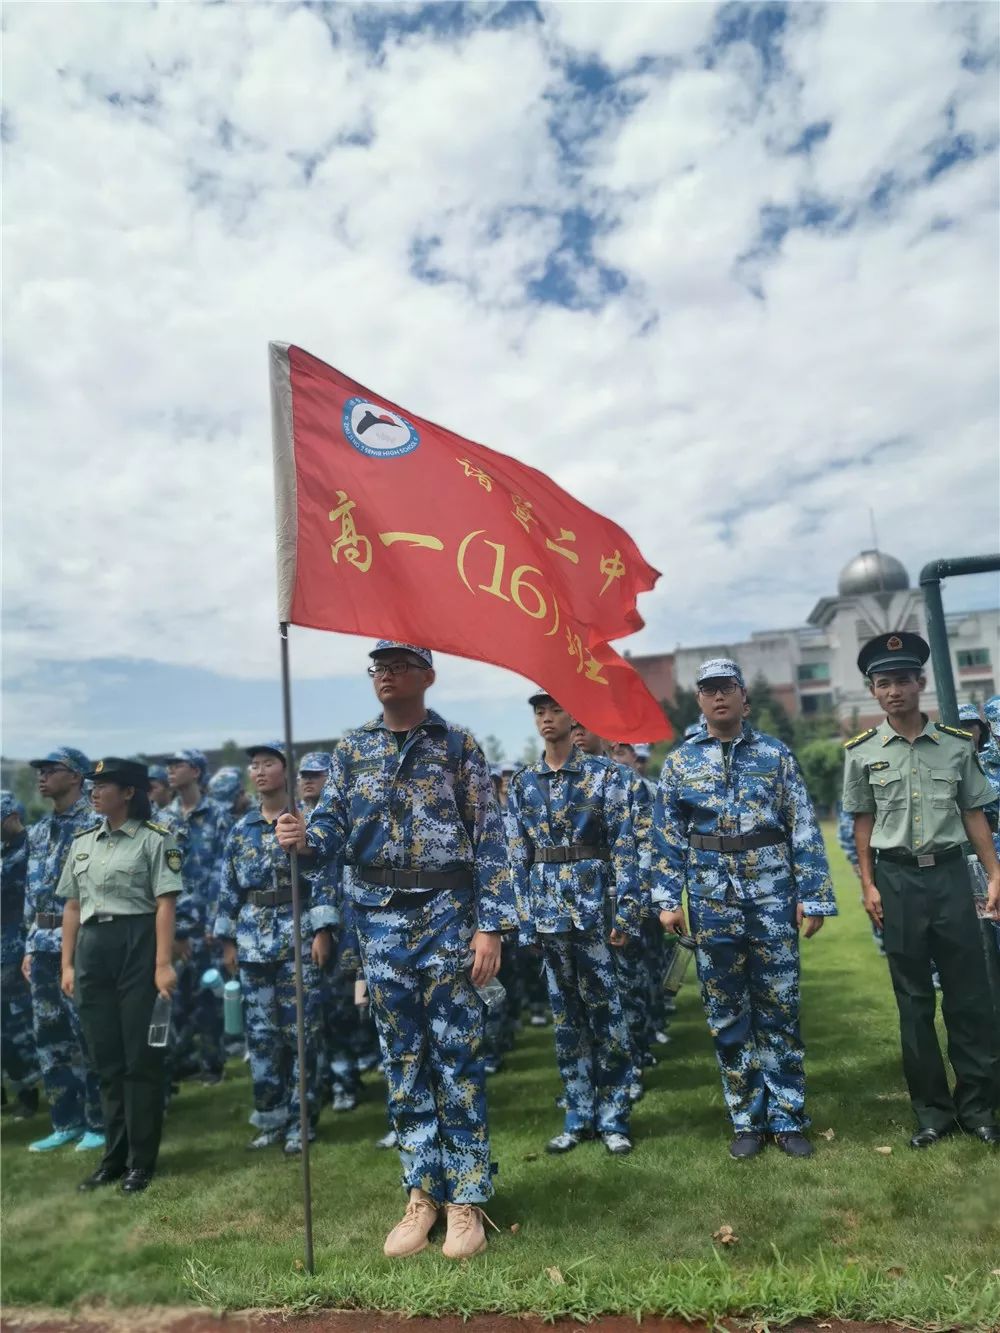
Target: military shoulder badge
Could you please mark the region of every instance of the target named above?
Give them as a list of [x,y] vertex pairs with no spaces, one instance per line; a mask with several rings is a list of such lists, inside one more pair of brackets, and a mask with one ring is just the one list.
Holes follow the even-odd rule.
[[935,725],[936,730],[955,736],[968,741],[974,741],[972,733],[960,728],[938,722]]
[[890,763],[887,761],[877,761],[868,764],[867,767],[869,772],[884,770],[890,768]]
[[869,739],[876,734],[878,728],[872,727],[855,736],[844,743],[844,749],[850,749]]
[[171,848],[166,851],[166,862],[170,870],[176,873],[181,870],[182,862],[182,854],[180,850],[176,848]]

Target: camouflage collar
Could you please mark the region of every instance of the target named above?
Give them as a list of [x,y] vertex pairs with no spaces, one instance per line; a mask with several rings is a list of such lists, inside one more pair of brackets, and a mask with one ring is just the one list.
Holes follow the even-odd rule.
[[55,819],[66,819],[77,818],[85,814],[92,814],[96,821],[97,817],[93,809],[89,797],[83,795],[70,807],[63,812],[49,811],[49,817]]
[[[733,739],[733,743],[741,741],[751,745],[760,735],[749,724],[744,723],[740,731]],[[720,740],[712,735],[707,730],[701,734],[697,734],[690,738],[689,743],[703,744],[707,742]]]
[[[584,757],[578,746],[573,745],[566,760],[559,769],[553,769],[549,767],[543,754],[538,763],[534,766],[534,770],[541,775],[551,775],[555,773],[573,772],[578,773],[584,769]],[[594,759],[598,756],[588,756]]]
[[[432,728],[447,731],[448,723],[438,714],[432,710],[428,710],[424,719],[411,729],[411,733]],[[361,730],[371,731],[383,730],[389,733],[390,729],[384,724],[384,713],[379,715],[363,725]]]

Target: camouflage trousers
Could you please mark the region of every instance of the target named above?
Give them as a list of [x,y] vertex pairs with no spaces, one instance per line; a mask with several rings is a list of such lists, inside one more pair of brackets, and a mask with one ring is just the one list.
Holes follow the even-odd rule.
[[723,902],[693,895],[688,897],[691,928],[696,941],[696,961],[702,996],[722,1078],[723,1092],[734,1130],[777,1133],[806,1129],[810,1123],[804,1111],[805,1087],[803,1050],[799,1026],[799,950],[795,902],[786,896]]
[[631,1082],[641,1081],[644,1058],[649,1049],[649,973],[642,940],[630,939],[624,947],[610,949],[618,984],[622,1007],[628,1032],[632,1070]]
[[628,1092],[632,1071],[631,1046],[611,947],[600,934],[541,935],[544,964],[554,1022],[556,1056],[566,1098],[565,1131],[572,1133],[594,1129],[600,1134],[629,1134],[630,1110]]
[[225,1061],[222,1001],[211,991],[201,986],[201,978],[205,971],[214,966],[221,968],[221,951],[214,952],[203,938],[191,938],[191,957],[177,963],[178,983],[172,1005],[173,1043],[170,1058],[171,1068],[180,1068],[190,1062],[196,1062],[203,1073],[222,1074]]
[[322,1001],[323,1057],[325,1063],[323,1082],[328,1082],[333,1093],[357,1094],[360,1087],[358,1059],[359,1030],[361,1022],[358,1009],[354,1002],[355,968],[343,965],[339,960],[328,965],[321,975]]
[[[294,963],[291,958],[282,961],[240,964],[244,1022],[254,1102],[250,1122],[261,1130],[289,1130],[297,1135],[301,1112],[297,1042]],[[319,970],[311,961],[303,960],[303,978],[307,1100],[310,1123],[316,1125],[320,1110],[320,1090],[318,1080],[319,1053],[321,1044],[322,996]]]
[[404,1188],[421,1188],[439,1203],[483,1203],[492,1195],[492,1175],[482,1055],[484,1006],[472,986],[464,963],[474,931],[472,898],[460,892],[443,891],[413,908],[358,909],[356,920],[360,949],[383,1055],[390,1118],[399,1140]]
[[32,957],[30,982],[35,1044],[54,1131],[59,1132],[84,1126],[89,1130],[104,1135],[104,1126],[98,1078],[89,1065],[83,1033],[75,1004],[64,996],[61,989],[61,956],[54,953],[34,953]]
[[0,979],[0,1069],[9,1092],[14,1096],[38,1083],[41,1077],[34,1039],[31,994],[29,986],[21,973],[19,960],[4,965]]

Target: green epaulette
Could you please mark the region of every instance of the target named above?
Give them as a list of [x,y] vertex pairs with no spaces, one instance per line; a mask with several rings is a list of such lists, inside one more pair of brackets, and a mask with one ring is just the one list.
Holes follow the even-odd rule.
[[170,830],[165,826],[150,820],[143,821],[145,827],[147,827],[153,830],[163,836],[168,836]]
[[869,739],[877,733],[878,727],[872,727],[855,736],[844,743],[844,749],[850,749]]
[[973,741],[974,737],[971,733],[963,729],[938,722],[935,725],[936,730],[941,731],[968,741]]

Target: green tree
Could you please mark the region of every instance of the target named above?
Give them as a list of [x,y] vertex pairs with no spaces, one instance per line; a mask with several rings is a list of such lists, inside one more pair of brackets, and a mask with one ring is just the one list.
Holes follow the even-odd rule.
[[15,795],[25,808],[27,823],[34,822],[47,812],[50,807],[38,793],[38,773],[26,764],[18,767],[13,780],[12,787]]
[[758,674],[748,691],[751,702],[751,720],[754,727],[758,730],[778,738],[791,747],[795,740],[794,724],[787,711],[775,694],[763,674]]
[[228,739],[222,744],[219,767],[232,766],[242,768],[246,763],[245,747],[240,746],[232,739]]
[[537,738],[530,737],[526,739],[521,756],[521,762],[526,765],[532,765],[538,762],[541,752]]
[[491,763],[499,763],[503,761],[505,757],[505,749],[501,741],[494,734],[489,734],[484,738],[483,747],[487,760]]
[[672,703],[666,699],[659,701],[674,731],[674,745],[682,743],[686,728],[699,720],[701,709],[696,691],[678,686]]
[[809,792],[815,805],[825,812],[833,811],[840,797],[843,777],[844,751],[841,742],[828,739],[817,739],[807,743],[796,753]]

